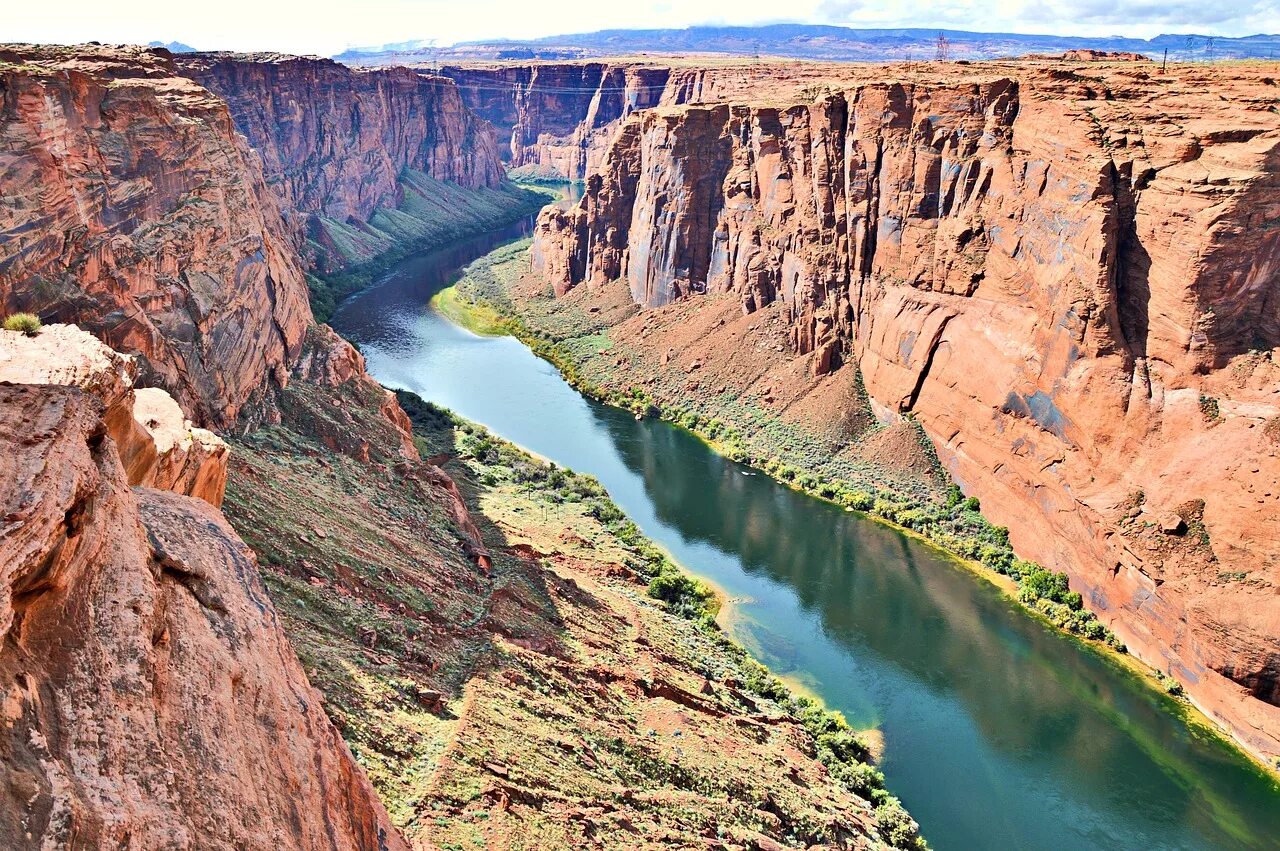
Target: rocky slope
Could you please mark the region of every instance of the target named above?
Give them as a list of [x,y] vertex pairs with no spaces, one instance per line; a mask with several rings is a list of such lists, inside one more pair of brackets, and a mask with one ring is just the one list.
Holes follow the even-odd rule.
[[1091,62],[1014,64],[935,69],[808,69],[804,80],[778,79],[747,97],[649,110],[624,121],[576,208],[544,212],[533,249],[534,269],[561,295],[583,285],[607,306],[614,280],[627,283],[632,301],[651,308],[695,298],[682,312],[718,311],[726,298],[757,321],[707,323],[703,340],[672,336],[671,369],[689,370],[693,353],[749,344],[767,331],[803,367],[790,387],[747,379],[741,391],[819,410],[809,391],[857,396],[861,380],[882,422],[910,416],[924,427],[949,471],[1010,534],[1019,553],[1070,574],[1072,585],[1141,658],[1178,679],[1197,702],[1256,754],[1280,755],[1280,374],[1274,349],[1280,344],[1277,91],[1269,69],[1180,67],[1164,77],[1138,67]]
[[[154,422],[157,399],[133,401],[133,412],[149,418],[127,430],[121,418],[132,397],[128,362],[80,330],[58,326],[43,333],[54,346],[38,348],[11,332],[0,332],[0,441],[4,446],[0,498],[4,519],[0,542],[0,678],[5,692],[4,733],[0,737],[0,844],[7,848],[221,848],[393,849],[406,847],[305,677],[261,583],[254,556],[209,502],[183,495],[193,491],[209,499],[211,475],[171,479],[163,489],[131,486],[139,475],[155,484],[185,451]],[[153,467],[129,472],[121,454],[151,433]],[[223,450],[203,465],[225,471],[226,447],[210,435],[192,435]]]
[[310,321],[305,280],[289,229],[262,177],[260,159],[236,132],[225,102],[176,72],[167,56],[139,48],[10,46],[0,48],[0,264],[0,302],[6,311],[27,310],[40,313],[46,321],[74,322],[102,337],[115,349],[138,353],[142,381],[168,389],[193,419],[202,424],[227,426],[250,396],[266,384],[284,379]]

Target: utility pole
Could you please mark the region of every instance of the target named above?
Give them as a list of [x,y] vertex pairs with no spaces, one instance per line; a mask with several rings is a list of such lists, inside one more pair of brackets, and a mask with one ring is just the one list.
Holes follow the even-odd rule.
[[1163,59],[1161,69],[1161,75],[1165,74],[1167,69],[1168,49],[1169,48],[1165,47],[1163,55]]

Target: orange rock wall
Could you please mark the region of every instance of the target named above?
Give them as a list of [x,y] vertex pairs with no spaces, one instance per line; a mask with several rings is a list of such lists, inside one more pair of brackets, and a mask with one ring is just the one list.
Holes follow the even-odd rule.
[[[883,419],[912,414],[926,427],[944,462],[994,522],[1008,526],[1018,553],[1069,573],[1073,585],[1138,656],[1183,682],[1192,697],[1257,754],[1280,755],[1280,303],[1280,134],[1274,119],[1275,85],[1263,70],[1187,68],[1161,79],[1129,65],[1082,70],[995,64],[895,79],[836,80],[823,91],[745,98],[648,110],[623,121],[576,207],[546,210],[538,223],[532,262],[559,293],[624,277],[638,303],[653,306],[706,292],[736,293],[746,313],[781,300],[790,318],[793,350],[830,369],[855,362]],[[1185,529],[1160,530],[1172,513]]]
[[76,386],[0,384],[0,505],[5,519],[0,537],[0,673],[5,723],[0,736],[0,845],[6,848],[282,848],[378,851],[407,848],[311,688],[281,629],[252,555],[215,508],[202,500],[150,488],[131,488],[105,421],[103,400]]
[[467,188],[493,187],[502,181],[503,171],[491,126],[468,111],[452,81],[403,68],[363,71],[351,69],[330,60],[269,54],[193,54],[175,56],[176,68],[227,101],[236,127],[262,156],[267,179],[289,214],[320,215],[340,221],[366,221],[378,207],[395,207],[402,195],[397,180],[404,169],[414,169]]

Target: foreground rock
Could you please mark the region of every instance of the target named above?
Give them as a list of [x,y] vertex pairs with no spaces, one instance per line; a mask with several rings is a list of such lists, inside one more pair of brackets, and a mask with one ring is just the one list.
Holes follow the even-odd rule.
[[45,320],[77,323],[119,350],[138,353],[140,374],[147,382],[169,390],[191,417],[203,425],[226,426],[252,394],[271,382],[284,380],[310,321],[306,284],[289,230],[262,176],[260,159],[237,133],[225,102],[176,72],[167,57],[141,48],[22,46],[0,47],[0,172],[5,178],[0,200],[0,302],[8,312],[23,310],[39,313]]
[[[561,295],[582,285],[609,310],[613,281],[624,280],[635,303],[651,308],[710,293],[708,312],[733,299],[748,323],[701,322],[708,335],[665,354],[681,365],[733,360],[716,347],[775,342],[805,368],[790,386],[750,375],[744,385],[771,403],[775,394],[816,412],[824,402],[793,399],[794,386],[856,399],[864,380],[871,408],[886,423],[908,414],[925,427],[946,467],[997,524],[1007,525],[1018,553],[1070,574],[1073,586],[1137,655],[1182,682],[1193,699],[1257,755],[1280,755],[1280,364],[1279,231],[1274,226],[1280,140],[1273,117],[1274,83],[1265,70],[1180,67],[1160,79],[1139,67],[1091,62],[1088,73],[1040,65],[992,64],[954,72],[828,69],[825,84],[787,87],[781,78],[751,99],[654,109],[627,118],[577,207],[543,213],[533,251],[535,270]],[[702,369],[691,385],[715,383]]]
[[4,731],[0,736],[0,844],[7,848],[231,848],[382,849],[405,848],[297,663],[259,578],[254,556],[209,503],[167,491],[130,487],[97,396],[73,386],[0,384],[0,502],[4,517],[0,546],[0,681],[4,690]]
[[170,491],[200,498],[216,507],[221,505],[227,479],[227,444],[215,434],[191,425],[169,393],[157,388],[134,390],[136,360],[114,351],[78,327],[67,325],[46,326],[36,337],[0,330],[0,383],[76,386],[99,399],[104,406],[103,420],[123,466],[128,483]]

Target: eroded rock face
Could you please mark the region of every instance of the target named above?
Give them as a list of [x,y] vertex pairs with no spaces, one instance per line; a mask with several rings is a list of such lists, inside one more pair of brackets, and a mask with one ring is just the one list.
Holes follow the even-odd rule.
[[130,488],[103,419],[103,404],[79,388],[47,385],[0,385],[0,440],[5,446],[0,491],[5,520],[0,542],[0,677],[4,690],[4,733],[0,735],[0,773],[6,801],[0,808],[0,843],[9,848],[237,848],[386,849],[406,847],[328,719],[284,638],[251,553],[209,503],[168,492]]
[[467,106],[494,125],[502,136],[502,158],[515,167],[543,176],[580,179],[599,164],[619,120],[636,110],[658,105],[667,87],[672,71],[664,67],[598,62],[580,63],[544,63],[522,66],[443,66],[439,73],[455,81]]
[[0,49],[0,171],[5,177],[0,200],[0,301],[8,311],[29,310],[49,321],[74,322],[105,339],[116,350],[140,354],[140,371],[146,382],[166,387],[198,423],[228,425],[246,400],[267,382],[285,380],[311,318],[304,278],[290,234],[262,177],[260,161],[235,129],[225,102],[175,72],[168,57],[139,48],[7,46]]
[[[545,211],[538,224],[532,262],[558,292],[624,278],[638,303],[653,306],[705,292],[733,293],[746,313],[781,301],[791,327],[791,348],[828,372],[854,360],[883,418],[910,413],[925,426],[947,466],[1025,556],[1066,571],[1092,607],[1141,658],[1177,677],[1197,701],[1256,753],[1280,754],[1280,375],[1275,347],[1280,346],[1280,135],[1270,109],[1277,91],[1263,71],[1183,67],[1158,80],[1137,67],[1097,65],[1084,72],[1012,64],[985,66],[970,79],[924,73],[883,81],[855,69],[835,71],[829,85],[767,106],[737,102],[657,108],[627,118],[576,208]],[[1172,512],[1195,534],[1165,533],[1161,520]]]
[[216,507],[221,505],[227,478],[227,446],[223,440],[208,430],[194,427],[171,396],[161,388],[134,389],[136,359],[114,351],[83,330],[71,325],[55,325],[45,327],[36,337],[0,330],[0,383],[71,386],[82,389],[99,400],[104,407],[103,422],[115,446],[129,484],[157,488],[200,498]]
[[226,100],[237,128],[262,156],[267,179],[288,211],[304,216],[317,215],[340,221],[366,221],[378,207],[395,207],[402,197],[398,179],[406,168],[469,188],[494,187],[504,178],[491,128],[467,109],[451,81],[402,68],[365,71],[351,69],[330,60],[270,54],[192,54],[175,57],[178,69]]

